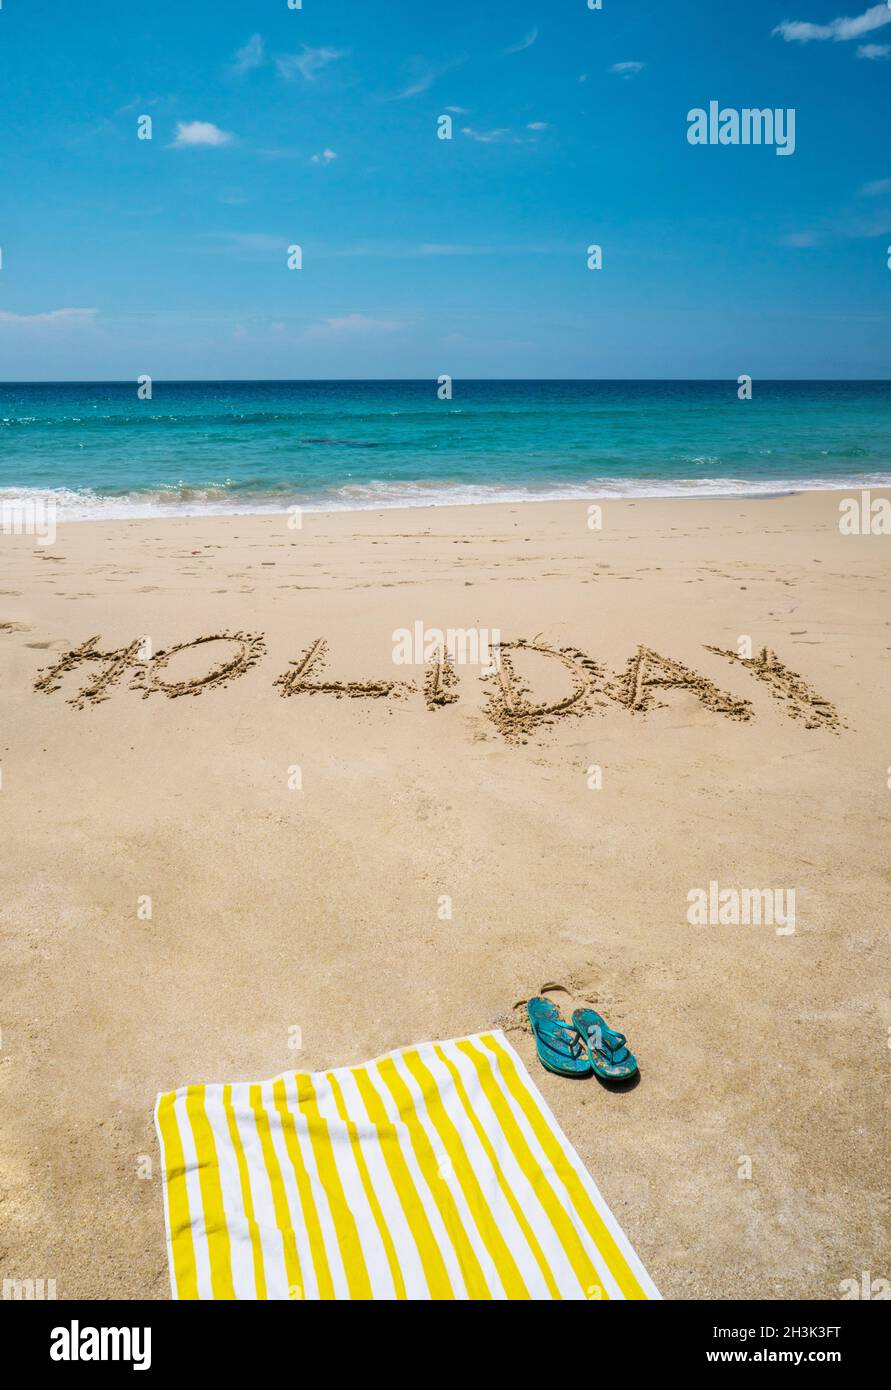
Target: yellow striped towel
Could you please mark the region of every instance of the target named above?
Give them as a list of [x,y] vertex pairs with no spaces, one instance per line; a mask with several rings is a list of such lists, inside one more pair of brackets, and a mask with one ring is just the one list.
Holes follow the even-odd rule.
[[496,1031],[451,1041],[406,1047],[361,1066],[316,1073],[290,1073],[262,1084],[194,1085],[158,1097],[155,1117],[161,1148],[172,1297],[183,1299],[630,1299],[660,1298],[657,1290],[504,1033]]

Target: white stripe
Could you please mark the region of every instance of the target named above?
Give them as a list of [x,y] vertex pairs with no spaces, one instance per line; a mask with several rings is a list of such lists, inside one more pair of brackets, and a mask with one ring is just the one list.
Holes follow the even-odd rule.
[[259,1134],[250,1102],[250,1083],[239,1083],[232,1087],[232,1102],[250,1179],[255,1217],[260,1234],[268,1299],[286,1299],[288,1295],[288,1278],[284,1260],[283,1242],[276,1222],[271,1185],[265,1163]]
[[396,1292],[385,1249],[374,1214],[366,1196],[346,1124],[340,1118],[332,1088],[326,1077],[317,1077],[315,1089],[319,1112],[327,1122],[329,1134],[337,1168],[347,1205],[354,1218],[358,1237],[372,1289],[375,1300],[394,1300]]
[[420,1087],[405,1064],[404,1055],[400,1055],[393,1060],[397,1071],[412,1096],[417,1117],[428,1138],[436,1158],[440,1177],[454,1203],[469,1243],[480,1265],[487,1288],[493,1298],[504,1298],[504,1292],[498,1272],[481,1236],[448,1153],[429,1114],[423,1094]]
[[205,1112],[213,1137],[218,1160],[219,1178],[231,1253],[230,1262],[234,1292],[238,1300],[256,1300],[256,1291],[251,1240],[243,1200],[235,1150],[230,1137],[228,1121],[222,1099],[223,1086],[214,1085],[205,1087]]
[[408,1297],[427,1301],[430,1297],[419,1252],[403,1209],[397,1190],[389,1173],[377,1129],[368,1117],[359,1088],[349,1069],[345,1068],[334,1073],[340,1085],[347,1112],[355,1122],[372,1186],[379,1202],[384,1221],[392,1241]]
[[389,1090],[374,1066],[366,1069],[370,1084],[378,1095],[390,1122],[393,1126],[397,1141],[422,1206],[430,1225],[433,1237],[442,1257],[455,1298],[461,1300],[469,1297],[459,1263],[453,1245],[416,1159],[407,1126],[399,1117],[398,1108]]
[[319,1299],[319,1286],[308,1238],[308,1233],[293,1165],[287,1149],[282,1123],[276,1106],[273,1091],[274,1082],[280,1078],[262,1084],[261,1092],[262,1099],[269,1121],[272,1143],[278,1160],[294,1233],[303,1282],[303,1298],[315,1300]]
[[[349,1287],[328,1197],[320,1176],[307,1120],[300,1107],[295,1076],[291,1074],[284,1077],[286,1104],[293,1118],[299,1148],[308,1174],[336,1298],[350,1299]],[[312,1082],[315,1077],[310,1073]]]

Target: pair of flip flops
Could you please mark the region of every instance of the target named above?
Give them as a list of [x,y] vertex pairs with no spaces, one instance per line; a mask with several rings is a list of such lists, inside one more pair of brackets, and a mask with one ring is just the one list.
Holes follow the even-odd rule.
[[638,1071],[637,1061],[627,1047],[625,1036],[611,1029],[600,1015],[590,1008],[574,1010],[570,1024],[566,1023],[556,1005],[542,996],[527,1000],[527,1012],[541,1063],[548,1070],[560,1076],[585,1077],[593,1073],[605,1080],[626,1080]]

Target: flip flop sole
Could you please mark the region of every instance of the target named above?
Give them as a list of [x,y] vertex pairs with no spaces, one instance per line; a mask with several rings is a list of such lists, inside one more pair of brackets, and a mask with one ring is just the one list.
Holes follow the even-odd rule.
[[593,1068],[589,1065],[583,1069],[573,1070],[567,1070],[549,1063],[537,1048],[537,1056],[542,1066],[551,1073],[567,1079],[584,1079],[591,1076],[593,1072]]
[[616,1072],[603,1069],[600,1064],[596,1064],[592,1062],[592,1072],[603,1080],[620,1081],[629,1079],[637,1073],[639,1069],[635,1060],[634,1064],[627,1063],[619,1064],[625,1067],[629,1067],[627,1071]]

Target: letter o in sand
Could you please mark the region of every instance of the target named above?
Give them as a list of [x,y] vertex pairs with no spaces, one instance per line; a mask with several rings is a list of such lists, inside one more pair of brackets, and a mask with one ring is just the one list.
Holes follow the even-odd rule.
[[[131,688],[142,690],[144,699],[153,693],[161,692],[171,698],[187,695],[197,695],[209,688],[220,686],[242,675],[265,654],[265,641],[262,635],[224,632],[202,637],[158,652],[135,677]],[[235,645],[236,651],[204,675],[177,681],[162,680],[161,674],[177,654],[210,643],[227,643]]]

